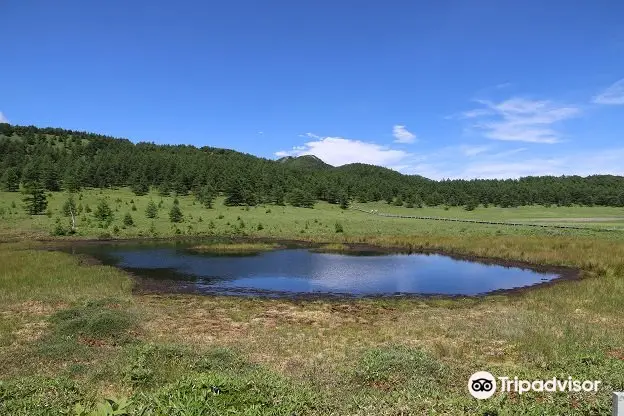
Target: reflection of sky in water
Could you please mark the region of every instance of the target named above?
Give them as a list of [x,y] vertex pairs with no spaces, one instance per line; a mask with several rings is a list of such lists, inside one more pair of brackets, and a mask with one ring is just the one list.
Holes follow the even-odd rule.
[[130,268],[140,275],[142,269],[147,277],[150,270],[163,269],[171,270],[171,278],[182,275],[195,277],[197,286],[207,291],[239,289],[262,290],[285,292],[325,292],[361,295],[404,293],[453,294],[473,295],[500,289],[507,289],[535,284],[557,276],[550,274],[542,274],[528,270],[456,260],[442,255],[398,254],[379,256],[348,256],[336,254],[316,253],[303,249],[273,251],[246,257],[213,256],[193,254],[172,248],[142,247],[133,248],[109,246],[103,249],[101,254],[114,257],[113,263],[123,268]]

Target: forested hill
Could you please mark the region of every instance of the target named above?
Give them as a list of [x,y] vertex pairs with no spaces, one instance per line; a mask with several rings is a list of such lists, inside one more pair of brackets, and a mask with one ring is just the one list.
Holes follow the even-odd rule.
[[285,164],[291,167],[303,169],[322,169],[331,168],[332,166],[326,163],[319,158],[313,155],[306,155],[302,156],[296,157],[289,156],[278,159],[278,162]]
[[531,204],[569,204],[624,206],[624,178],[610,175],[553,177],[529,177],[516,180],[456,180],[434,181],[420,176],[404,175],[392,170],[372,165],[356,164],[333,167],[313,156],[270,160],[226,149],[180,145],[157,145],[150,143],[136,143],[101,135],[54,128],[42,128],[0,124],[0,182],[3,190],[14,191],[36,184],[51,191],[67,190],[75,191],[83,187],[112,187],[129,186],[139,195],[153,187],[163,194],[175,193],[180,194],[210,190],[225,193],[229,204],[288,203],[309,207],[318,199],[333,203],[353,201],[361,202],[382,200],[410,206],[447,204],[471,206],[485,204],[507,207]]

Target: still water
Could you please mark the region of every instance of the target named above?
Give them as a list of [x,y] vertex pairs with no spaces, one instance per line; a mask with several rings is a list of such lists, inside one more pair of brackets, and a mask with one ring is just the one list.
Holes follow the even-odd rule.
[[[317,253],[304,248],[281,249],[249,256],[230,256],[192,253],[183,243],[122,243],[118,244],[90,244],[72,247],[72,251],[91,255],[105,263],[127,270],[142,278],[142,282],[158,283],[167,290],[176,291],[182,288],[186,291],[240,295],[280,296],[314,294],[365,296],[406,294],[433,295],[476,295],[498,290],[510,289],[533,285],[559,277],[556,273],[542,273],[526,268],[508,267],[456,259],[438,254],[383,254],[353,255]],[[170,282],[169,287],[161,283]]]

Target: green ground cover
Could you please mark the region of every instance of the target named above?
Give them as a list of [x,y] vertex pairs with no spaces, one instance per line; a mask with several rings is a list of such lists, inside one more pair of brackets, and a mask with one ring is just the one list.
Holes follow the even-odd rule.
[[[76,238],[98,238],[168,237],[178,235],[219,235],[326,239],[336,234],[337,223],[345,236],[379,236],[465,234],[502,234],[558,235],[562,233],[577,235],[593,235],[591,228],[624,227],[624,209],[609,207],[550,207],[533,206],[516,208],[480,207],[471,212],[458,207],[446,209],[442,207],[410,208],[392,206],[384,203],[353,204],[365,210],[377,210],[384,213],[511,222],[522,221],[543,224],[558,224],[588,227],[588,231],[581,230],[576,232],[547,229],[481,225],[380,217],[353,210],[343,210],[338,206],[319,201],[312,210],[286,206],[262,205],[251,207],[228,207],[223,205],[223,198],[218,198],[212,209],[206,209],[191,196],[177,197],[184,221],[172,224],[168,215],[176,197],[161,197],[155,192],[142,196],[136,196],[127,188],[115,190],[84,190],[75,196],[77,207],[83,210],[76,216],[77,230]],[[69,195],[62,192],[48,194],[48,215],[29,216],[22,207],[22,194],[16,193],[0,192],[0,235],[6,237],[46,237],[53,234],[58,222],[64,229],[69,229],[69,218],[63,215],[63,206]],[[105,228],[93,215],[102,199],[106,201],[113,213],[113,221]],[[158,207],[156,218],[147,218],[146,209],[151,200]],[[124,225],[125,214],[131,215],[133,225]],[[607,222],[589,221],[593,219],[603,219],[613,218]],[[603,238],[620,238],[618,232]]]
[[[75,201],[94,210],[101,199],[107,199],[116,217],[107,228],[100,227],[90,213],[78,215],[78,234],[52,238],[57,216],[66,225],[61,209],[66,195],[58,192],[49,197],[51,216],[28,217],[20,207],[20,193],[0,193],[0,258],[0,415],[86,414],[99,408],[105,414],[165,415],[241,414],[248,415],[419,415],[423,414],[468,415],[597,415],[610,413],[610,391],[624,389],[624,328],[621,323],[624,300],[624,242],[620,233],[493,226],[377,217],[320,203],[313,209],[273,206],[225,207],[219,199],[212,210],[202,207],[189,196],[178,198],[184,221],[173,225],[168,218],[174,197],[161,198],[155,194],[138,197],[124,189],[111,191],[87,190]],[[360,242],[411,249],[442,249],[455,253],[582,268],[584,278],[515,294],[456,299],[383,299],[298,301],[190,295],[133,295],[131,278],[121,270],[91,263],[88,259],[46,249],[50,244],[34,240],[109,237],[166,237],[200,235],[292,238],[331,243],[327,248],[344,248],[343,244]],[[474,371],[483,370],[531,379],[557,378],[600,379],[604,386],[596,393],[504,394],[485,401],[474,400],[466,391],[466,380]],[[425,215],[489,219],[600,218],[621,216],[622,209],[569,207],[478,208],[474,211],[437,208],[410,209],[379,204],[365,205],[383,212],[417,212]],[[145,210],[150,199],[161,206],[156,219],[146,219]],[[132,215],[134,226],[123,226],[126,212]]]

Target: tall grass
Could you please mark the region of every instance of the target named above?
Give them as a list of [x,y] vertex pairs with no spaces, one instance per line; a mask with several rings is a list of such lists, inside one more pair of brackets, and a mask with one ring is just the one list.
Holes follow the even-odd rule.
[[48,302],[73,302],[86,299],[95,299],[103,297],[110,297],[129,298],[132,285],[132,281],[126,274],[119,270],[108,266],[90,266],[81,263],[80,259],[63,253],[51,251],[22,249],[19,245],[0,244],[0,305],[5,305],[34,300]]
[[279,244],[259,243],[253,243],[233,243],[227,244],[219,243],[193,246],[187,250],[200,253],[219,254],[256,254],[261,252],[274,250],[280,247]]

